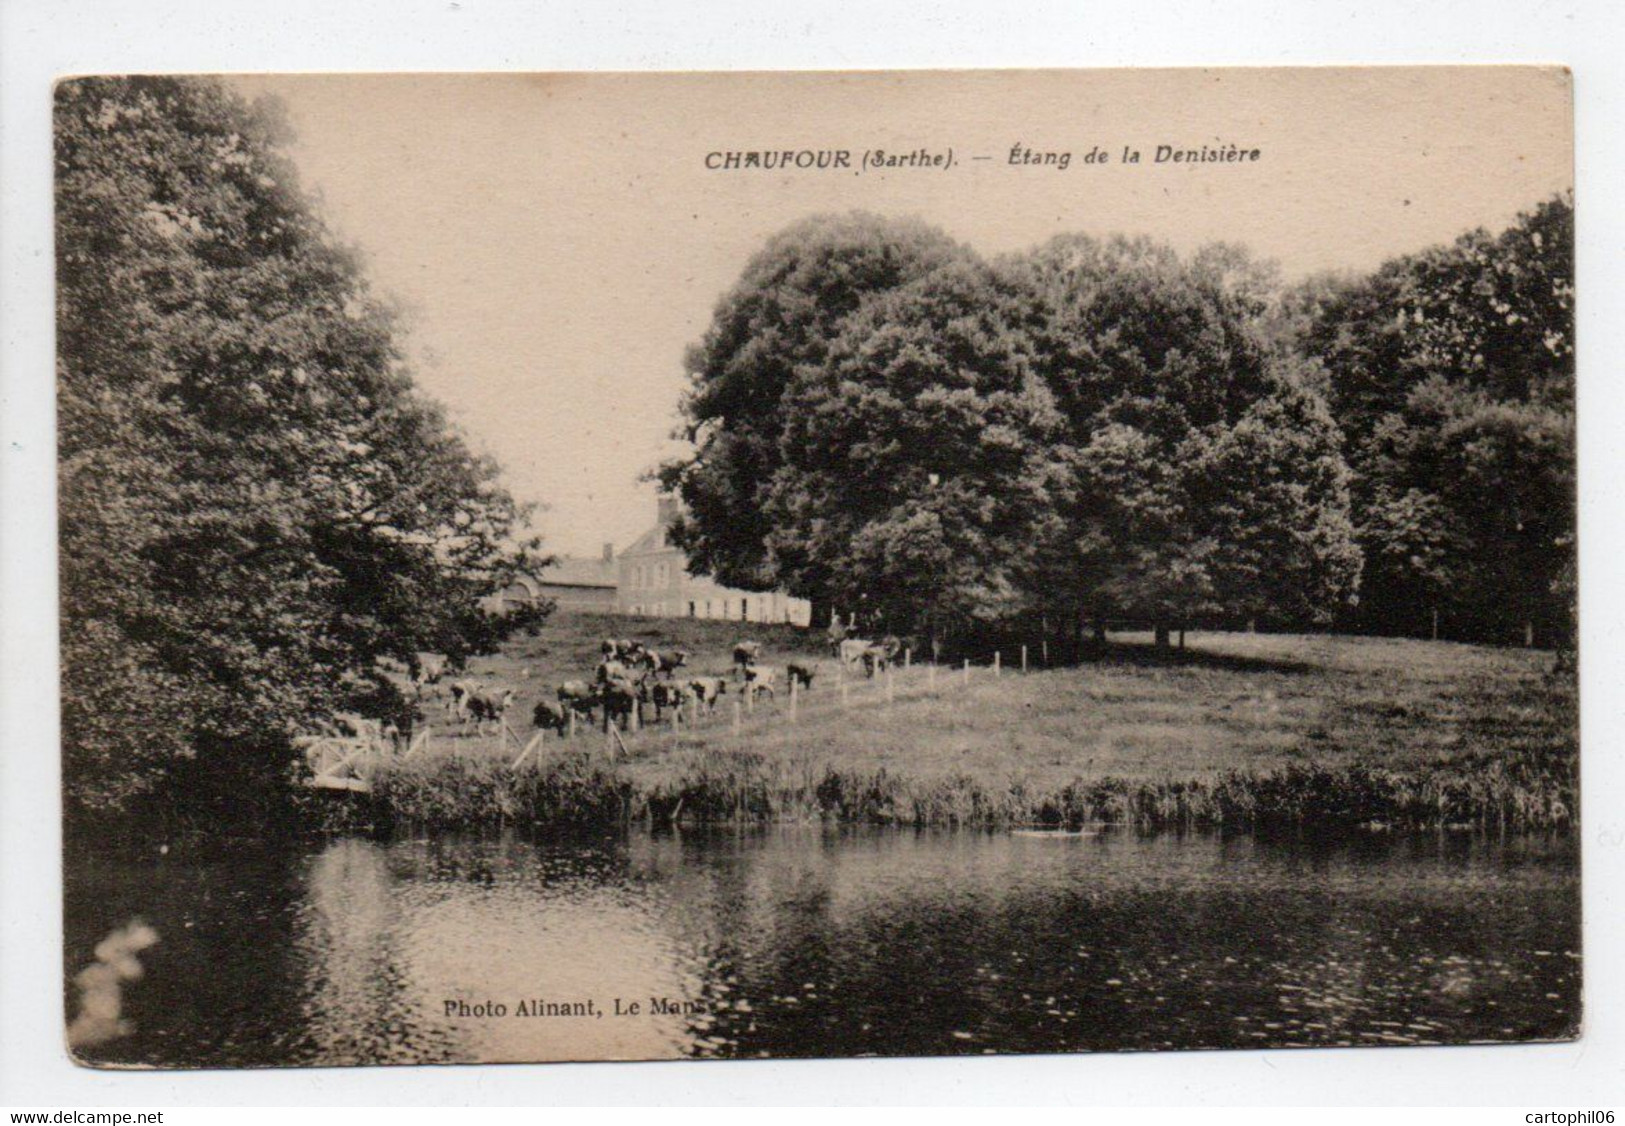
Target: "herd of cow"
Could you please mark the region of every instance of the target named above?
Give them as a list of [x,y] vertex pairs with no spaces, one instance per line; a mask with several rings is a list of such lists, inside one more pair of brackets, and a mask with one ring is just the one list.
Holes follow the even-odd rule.
[[[607,639],[601,643],[600,658],[590,679],[571,679],[557,686],[556,699],[541,699],[532,710],[533,726],[566,734],[576,720],[629,729],[645,723],[648,708],[657,723],[671,711],[691,720],[700,713],[711,714],[731,686],[750,704],[785,691],[810,691],[819,671],[812,661],[789,661],[781,668],[761,664],[761,643],[741,640],[733,648],[730,675],[688,675],[690,653],[683,649],[657,650],[638,641]],[[412,670],[412,685],[420,701],[427,695],[441,695],[448,716],[465,732],[500,726],[517,696],[513,688],[487,685],[466,677],[445,683],[450,671],[444,656],[420,653]],[[843,637],[831,637],[831,653],[847,671],[872,677],[888,668],[903,650],[903,642],[894,636],[875,641]]]

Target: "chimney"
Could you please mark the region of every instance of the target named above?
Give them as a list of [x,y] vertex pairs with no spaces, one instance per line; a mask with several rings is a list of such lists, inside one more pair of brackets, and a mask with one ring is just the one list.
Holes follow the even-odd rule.
[[614,543],[604,543],[602,547],[602,562],[607,564],[613,562],[615,554]]
[[664,529],[669,527],[677,517],[679,509],[679,503],[677,498],[673,496],[660,496],[657,500],[657,521],[660,528]]

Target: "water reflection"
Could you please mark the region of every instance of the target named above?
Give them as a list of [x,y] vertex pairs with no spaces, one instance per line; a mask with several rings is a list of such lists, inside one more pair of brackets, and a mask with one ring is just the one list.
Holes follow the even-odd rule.
[[[1579,1014],[1578,889],[1571,843],[1436,836],[1340,843],[1112,833],[1062,840],[983,834],[821,830],[817,827],[548,843],[517,838],[329,842],[304,855],[212,862],[142,874],[89,862],[70,883],[70,948],[138,885],[161,902],[142,909],[166,936],[133,1015],[140,1030],[107,1058],[168,1064],[393,1062],[961,1052],[1450,1042],[1547,1038],[1571,1034]],[[209,994],[256,997],[250,1006],[171,1005],[179,973],[210,976]],[[527,1002],[580,1014],[520,1016]],[[221,893],[249,906],[245,913],[217,910]]]

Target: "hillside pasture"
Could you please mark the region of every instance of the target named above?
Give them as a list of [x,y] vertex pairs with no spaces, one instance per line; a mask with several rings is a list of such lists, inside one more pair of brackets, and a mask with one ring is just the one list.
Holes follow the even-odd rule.
[[[582,728],[573,742],[549,737],[528,769],[552,771],[564,760],[585,755],[621,791],[626,810],[687,810],[690,816],[825,816],[922,822],[1005,822],[1093,816],[1110,807],[1132,820],[1213,820],[1249,816],[1260,801],[1333,803],[1366,819],[1383,820],[1387,805],[1400,802],[1404,818],[1467,818],[1564,823],[1573,815],[1577,728],[1573,685],[1550,677],[1550,653],[1398,639],[1218,633],[1189,634],[1185,651],[1158,652],[1145,635],[1117,634],[1098,663],[1020,673],[1018,654],[1002,654],[1002,666],[898,668],[891,679],[848,679],[843,697],[839,671],[817,632],[733,623],[586,617],[551,624],[546,636],[524,641],[470,670],[490,681],[526,686],[509,717],[514,731],[528,740],[530,706],[561,678],[589,676],[602,635],[689,647],[698,673],[727,673],[732,643],[747,636],[763,643],[763,664],[810,658],[821,670],[812,690],[798,698],[793,723],[785,691],[734,718],[736,694],[696,726],[649,725],[612,748],[602,733]],[[433,751],[394,772],[431,774],[446,756],[469,756],[503,770],[514,751],[489,739],[436,739]],[[1341,787],[1359,790],[1353,799],[1325,793]]]

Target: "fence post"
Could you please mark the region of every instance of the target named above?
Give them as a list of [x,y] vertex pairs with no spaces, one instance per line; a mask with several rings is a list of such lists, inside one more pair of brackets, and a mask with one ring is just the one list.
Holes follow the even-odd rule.
[[1028,648],[1026,644],[1021,645],[1021,671],[1024,673],[1028,671]]
[[745,706],[746,711],[753,714],[754,706],[755,693],[752,689],[752,681],[747,679],[743,687]]
[[904,653],[904,664],[905,670],[911,669],[911,648],[905,648]]
[[993,672],[996,677],[1002,675],[1001,654],[999,651],[995,651],[993,663]]
[[963,681],[968,687],[970,680],[970,661],[968,657],[963,660]]
[[568,736],[572,739],[576,738],[577,717],[577,713],[572,703],[569,707],[569,725]]
[[634,698],[629,715],[629,731],[636,734],[639,730],[641,725],[641,701]]
[[532,750],[536,745],[544,740],[546,732],[543,728],[526,744],[523,750],[520,754],[514,761],[512,765],[512,769],[517,769],[525,760],[530,754]]
[[1046,669],[1049,665],[1049,650],[1047,637],[1041,641],[1042,649],[1042,663]]

